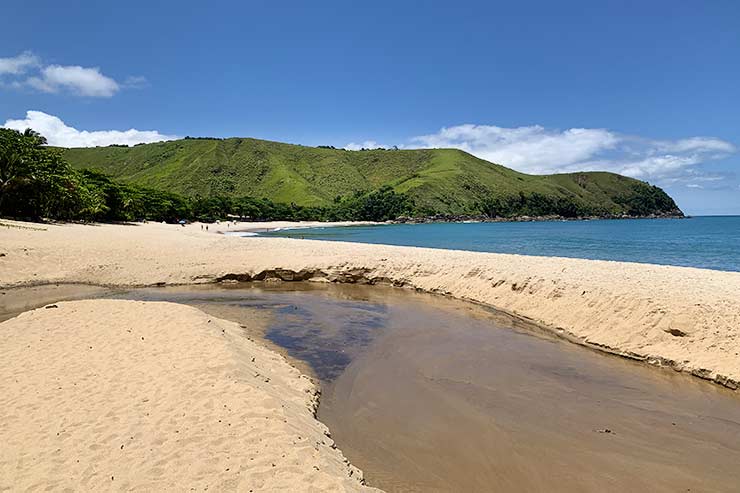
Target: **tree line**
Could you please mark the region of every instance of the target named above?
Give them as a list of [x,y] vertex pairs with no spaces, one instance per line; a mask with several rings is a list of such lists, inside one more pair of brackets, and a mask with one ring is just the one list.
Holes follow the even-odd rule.
[[[417,207],[411,198],[386,186],[374,191],[360,191],[336,197],[329,206],[305,206],[273,202],[269,199],[246,196],[185,197],[177,194],[119,182],[102,173],[90,169],[77,170],[64,160],[61,150],[47,147],[45,138],[31,129],[21,132],[10,129],[0,129],[0,216],[36,220],[43,219],[114,222],[147,220],[173,222],[181,220],[211,221],[236,217],[257,221],[274,220],[310,220],[331,221],[352,220],[385,221],[404,216],[432,215],[436,212]],[[510,218],[518,216],[559,216],[567,218],[590,216],[607,216],[614,212],[575,197],[520,192],[503,196],[484,194],[469,212],[493,218]],[[672,199],[662,189],[637,181],[632,187],[613,199],[625,214],[637,216],[675,212],[681,214]]]
[[252,220],[360,220],[383,221],[414,212],[414,204],[410,198],[387,187],[368,192],[356,192],[347,196],[337,197],[330,206],[302,206],[295,204],[276,203],[264,198],[215,196],[211,197],[186,197],[173,193],[118,182],[105,174],[90,169],[76,170],[63,159],[61,150],[47,147],[45,138],[31,129],[21,132],[10,129],[0,129],[0,216],[36,220],[43,219],[114,222],[147,220],[173,222],[181,220],[212,221],[236,216]]
[[488,196],[478,202],[476,207],[480,213],[490,218],[509,218],[527,216],[533,217],[540,216],[559,216],[565,218],[594,217],[606,217],[616,214],[623,214],[636,217],[666,214],[682,215],[680,211],[671,197],[660,188],[641,182],[636,182],[627,190],[614,197],[614,202],[620,206],[622,210],[618,211],[608,209],[598,204],[588,203],[571,196],[560,196],[546,195],[535,192],[527,194],[520,192],[518,194],[502,196]]
[[499,196],[489,196],[480,201],[477,205],[481,214],[491,218],[504,218],[522,216],[542,216],[553,215],[571,218],[605,214],[604,210],[598,210],[592,206],[586,205],[571,198],[545,195],[535,192],[528,194],[520,192],[515,195]]

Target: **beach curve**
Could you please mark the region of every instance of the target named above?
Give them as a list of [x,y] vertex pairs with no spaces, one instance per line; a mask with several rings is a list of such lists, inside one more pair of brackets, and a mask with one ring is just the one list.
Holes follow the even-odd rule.
[[535,322],[574,342],[660,366],[666,366],[735,389],[740,385],[740,273],[646,264],[445,250],[422,248],[260,237],[238,238],[202,232],[197,225],[184,227],[160,224],[132,225],[47,225],[45,231],[11,228],[2,232],[0,267],[0,287],[62,282],[128,286],[180,284],[266,279],[375,283],[387,283],[482,303]]

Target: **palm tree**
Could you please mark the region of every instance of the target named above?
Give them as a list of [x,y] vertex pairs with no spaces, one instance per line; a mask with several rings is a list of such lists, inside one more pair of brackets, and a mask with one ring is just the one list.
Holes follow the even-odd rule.
[[12,187],[21,182],[25,181],[22,171],[24,167],[24,161],[21,155],[10,149],[4,148],[0,148],[0,210],[2,210],[3,200]]
[[23,136],[27,138],[32,139],[35,141],[37,147],[44,145],[48,143],[46,138],[38,132],[30,128],[28,128],[23,132]]

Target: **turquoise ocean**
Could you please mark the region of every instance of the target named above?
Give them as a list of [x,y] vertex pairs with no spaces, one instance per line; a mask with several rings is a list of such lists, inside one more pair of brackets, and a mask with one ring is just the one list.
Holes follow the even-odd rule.
[[740,216],[703,216],[683,219],[593,220],[589,221],[466,223],[396,224],[389,225],[315,228],[276,231],[264,235],[338,241],[413,246],[476,251],[636,262],[703,268],[730,271],[740,271]]

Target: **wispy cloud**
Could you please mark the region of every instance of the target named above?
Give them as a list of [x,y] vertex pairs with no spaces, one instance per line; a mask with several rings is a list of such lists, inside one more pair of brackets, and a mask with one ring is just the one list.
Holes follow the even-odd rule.
[[736,153],[738,149],[734,144],[717,138],[700,136],[674,140],[660,140],[623,134],[606,129],[594,128],[549,129],[539,125],[516,127],[502,127],[491,125],[466,124],[442,128],[434,133],[410,138],[400,148],[454,148],[461,149],[483,159],[508,166],[523,172],[540,174],[592,170],[610,171],[642,179],[665,183],[684,183],[702,181],[713,181],[722,177],[702,171],[701,164],[725,158]]
[[17,56],[9,58],[0,58],[0,76],[4,77],[1,81],[3,86],[18,89],[28,88],[45,93],[59,93],[64,92],[85,97],[110,98],[124,88],[141,88],[147,85],[146,78],[139,76],[128,77],[122,84],[102,73],[100,67],[85,67],[78,65],[44,65],[40,58],[31,52],[24,52]]
[[550,131],[539,125],[512,128],[484,125],[465,124],[441,129],[436,133],[411,138],[411,144],[421,147],[436,148],[458,148],[492,162],[501,163],[524,171],[540,173],[581,162],[597,154],[614,148],[620,140],[614,133],[604,129],[593,129],[575,128],[562,131]]
[[66,124],[58,117],[39,111],[27,111],[25,119],[7,120],[3,126],[21,131],[30,128],[38,132],[46,138],[49,145],[65,147],[84,147],[105,146],[113,144],[123,144],[132,145],[140,143],[147,143],[177,139],[177,136],[162,134],[157,131],[144,131],[133,129],[123,131],[115,130],[101,130],[93,131],[79,130]]
[[24,52],[14,57],[4,58],[0,58],[0,75],[8,74],[13,75],[19,75],[24,73],[29,69],[38,66],[40,62],[37,56],[30,52]]
[[50,93],[56,93],[62,90],[68,90],[73,93],[83,96],[96,97],[111,97],[120,90],[119,84],[113,79],[102,74],[99,68],[86,68],[79,66],[66,66],[52,65],[42,69],[39,77],[32,77],[27,80],[28,85],[40,91]]
[[123,87],[128,88],[140,89],[149,86],[149,82],[145,77],[141,76],[128,76],[124,81],[122,85]]

